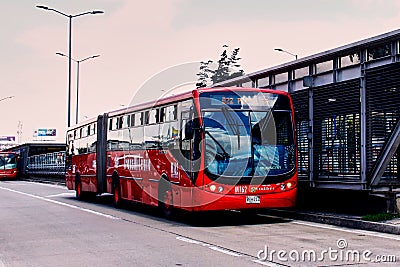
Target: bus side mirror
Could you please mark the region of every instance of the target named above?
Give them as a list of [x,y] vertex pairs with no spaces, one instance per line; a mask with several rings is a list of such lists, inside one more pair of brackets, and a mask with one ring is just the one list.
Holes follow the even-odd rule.
[[192,139],[194,135],[193,122],[193,120],[190,120],[186,122],[184,132],[185,130],[185,138],[183,139],[189,140],[187,139]]

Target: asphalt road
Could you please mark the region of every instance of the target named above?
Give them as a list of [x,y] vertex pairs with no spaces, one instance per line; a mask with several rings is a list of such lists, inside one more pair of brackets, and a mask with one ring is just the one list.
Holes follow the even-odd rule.
[[261,213],[224,212],[199,214],[193,217],[183,213],[178,220],[168,221],[158,215],[157,209],[139,205],[128,205],[123,209],[114,209],[110,195],[102,195],[91,201],[79,201],[74,198],[75,193],[62,186],[44,184],[22,181],[0,181],[0,266],[237,266],[398,266],[400,261],[400,236],[367,231],[356,230],[269,216]]

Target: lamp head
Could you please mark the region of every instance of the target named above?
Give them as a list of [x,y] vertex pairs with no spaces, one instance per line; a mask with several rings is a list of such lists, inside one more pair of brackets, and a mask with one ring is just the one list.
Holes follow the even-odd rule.
[[37,5],[36,7],[40,9],[43,9],[48,10],[49,8],[45,6],[41,5]]

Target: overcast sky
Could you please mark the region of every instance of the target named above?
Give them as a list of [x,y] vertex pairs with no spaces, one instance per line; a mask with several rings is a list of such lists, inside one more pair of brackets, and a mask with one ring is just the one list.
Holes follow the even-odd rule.
[[[104,15],[87,15],[73,19],[73,42],[72,57],[78,60],[97,54],[101,57],[80,63],[79,103],[79,121],[129,104],[136,91],[161,72],[175,66],[192,66],[192,62],[218,58],[224,44],[231,48],[240,47],[241,64],[246,74],[292,60],[292,56],[274,51],[277,46],[303,57],[394,30],[400,29],[400,0],[394,0],[186,0],[149,0],[145,1],[127,0],[40,0],[0,0],[0,37],[0,99],[10,96],[16,96],[0,102],[1,123],[0,136],[17,134],[18,121],[23,122],[22,142],[30,141],[34,130],[40,128],[56,128],[58,132],[57,141],[64,141],[67,118],[68,60],[64,57],[57,56],[56,52],[68,53],[68,18],[54,12],[37,9],[35,5],[45,5],[71,15],[94,10],[104,10]],[[72,64],[72,103],[71,124],[75,123],[76,64]],[[166,88],[153,88],[145,90],[151,95],[156,95]],[[177,84],[185,82],[181,77],[177,77]],[[173,77],[180,71],[171,71]]]

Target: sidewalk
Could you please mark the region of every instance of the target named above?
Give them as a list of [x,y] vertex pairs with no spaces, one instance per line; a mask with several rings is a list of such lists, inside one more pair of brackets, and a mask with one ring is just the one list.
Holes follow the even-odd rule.
[[332,225],[350,228],[355,229],[373,231],[385,233],[394,234],[400,235],[400,217],[392,220],[379,222],[374,222],[362,220],[360,216],[355,215],[341,214],[321,212],[310,211],[296,210],[279,210],[275,209],[273,210],[269,210],[265,213],[272,215],[278,216],[282,216],[294,219],[319,223]]
[[298,192],[296,207],[292,209],[271,210],[271,214],[274,213],[278,216],[284,216],[290,218],[307,221],[320,223],[356,229],[373,231],[400,235],[400,218],[387,221],[382,221],[378,222],[368,221],[362,219],[365,215],[369,215],[385,213],[386,209],[386,199],[370,195],[368,191],[329,189],[302,188]]

